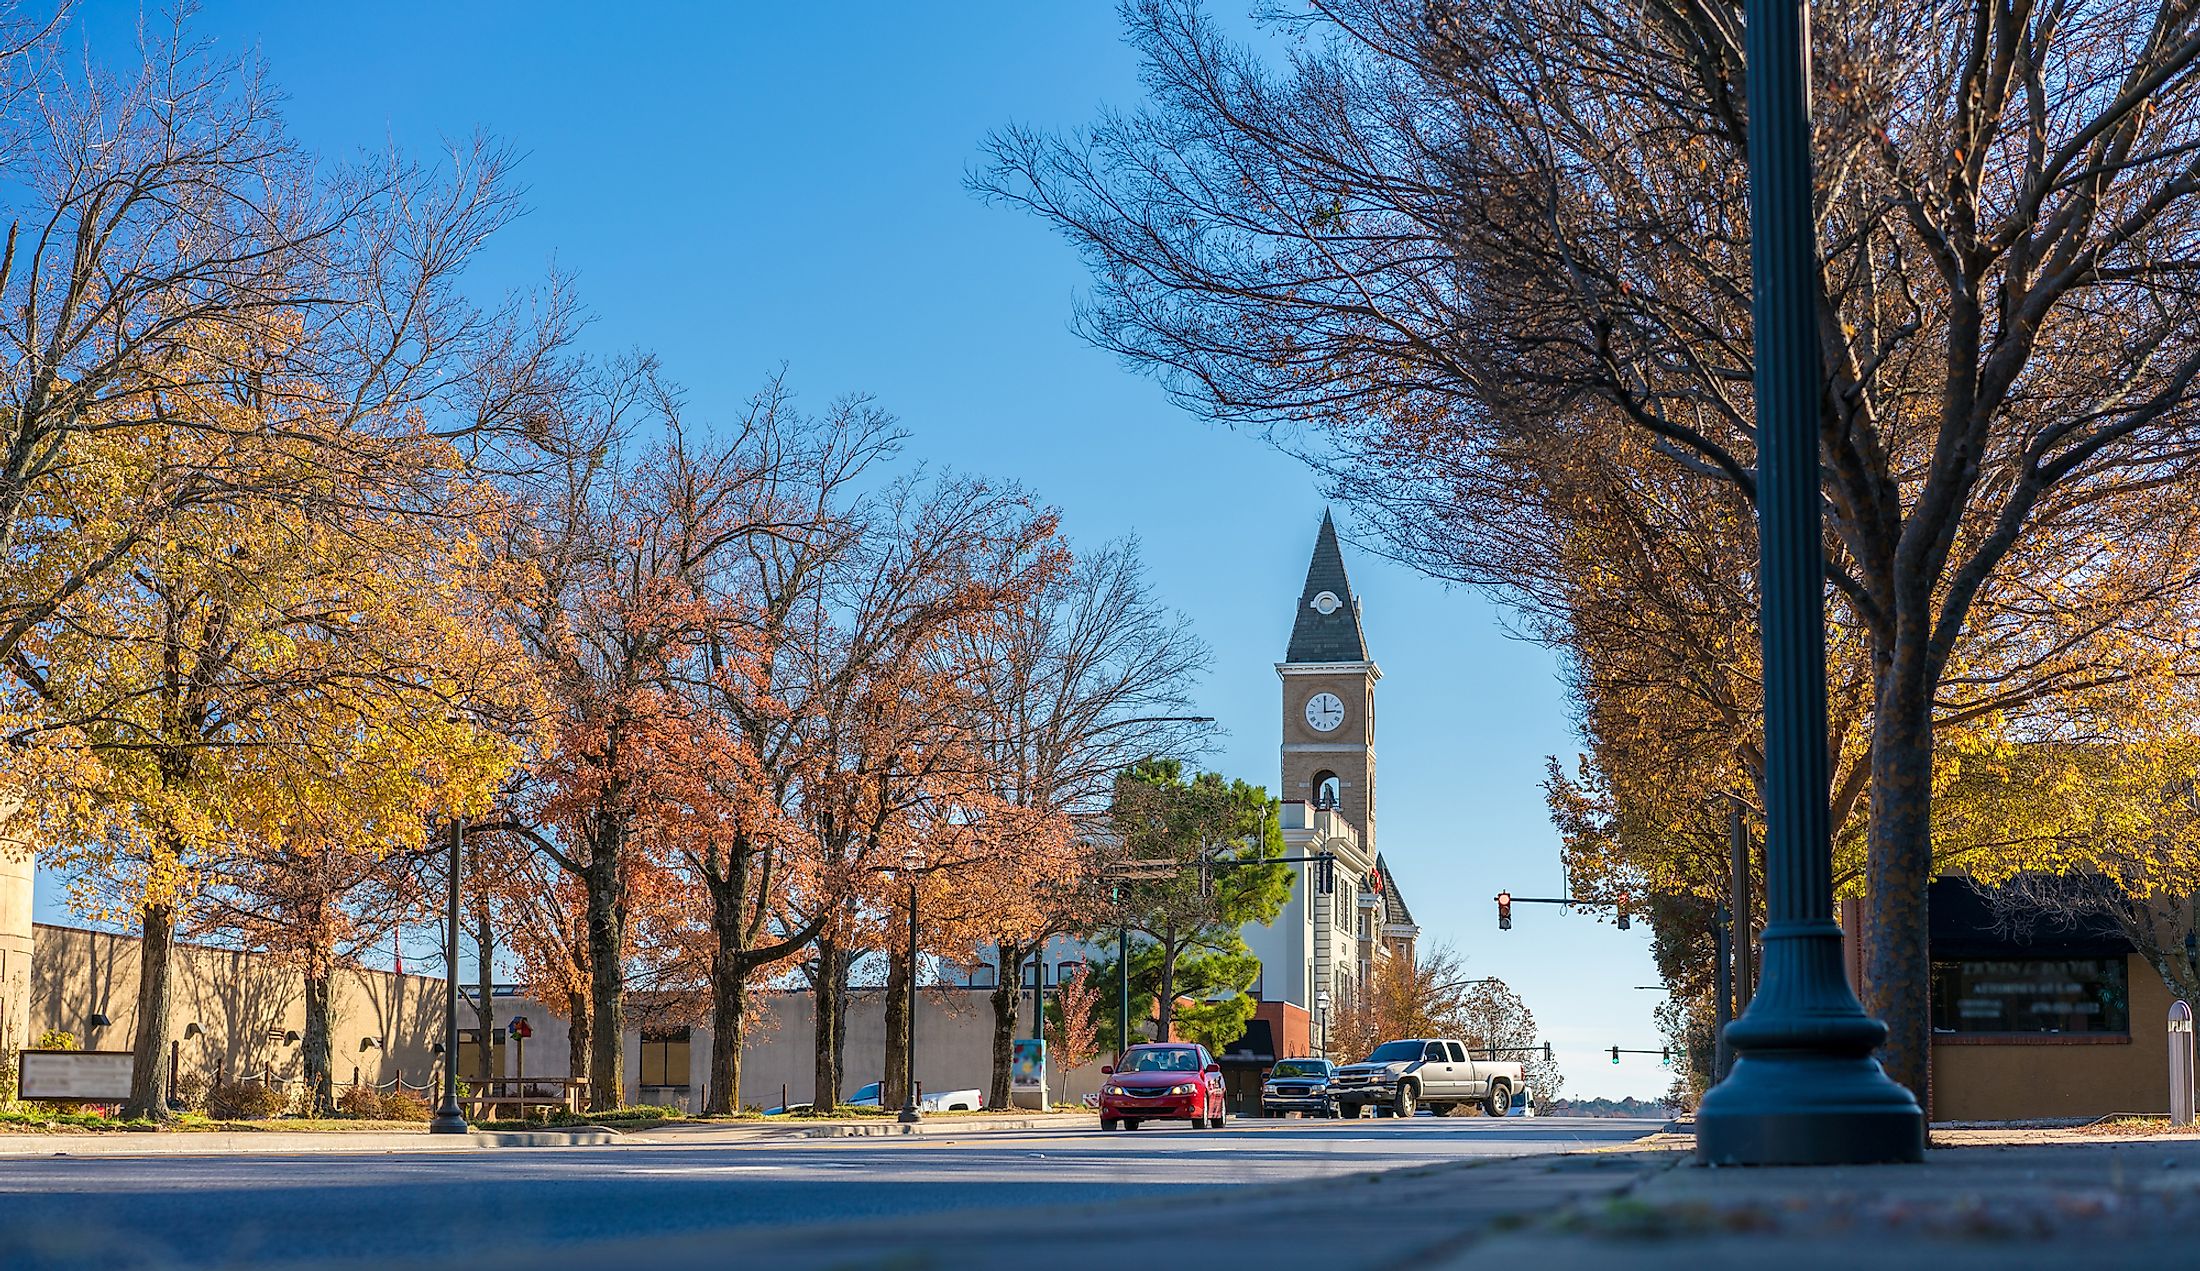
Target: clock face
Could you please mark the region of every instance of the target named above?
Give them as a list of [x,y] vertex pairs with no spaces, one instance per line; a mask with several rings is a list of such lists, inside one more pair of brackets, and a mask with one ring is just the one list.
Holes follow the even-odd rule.
[[1337,729],[1344,720],[1344,705],[1338,697],[1328,692],[1320,692],[1308,699],[1305,708],[1305,717],[1310,726],[1318,731],[1326,733]]

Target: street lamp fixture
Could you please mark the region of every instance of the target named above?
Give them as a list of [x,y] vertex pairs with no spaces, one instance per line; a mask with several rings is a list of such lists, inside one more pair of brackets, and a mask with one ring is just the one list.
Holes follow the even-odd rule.
[[1754,395],[1760,563],[1767,919],[1761,988],[1725,1036],[1738,1056],[1729,1074],[1702,1099],[1697,1118],[1697,1158],[1710,1165],[1825,1165],[1923,1161],[1925,1117],[1911,1093],[1890,1079],[1873,1056],[1887,1029],[1866,1014],[1847,981],[1832,907],[1824,600],[1825,578],[1819,423],[1825,384],[1819,344],[1819,265],[1813,197],[1807,29],[1803,0],[1744,0],[1750,242],[1753,270]]
[[918,876],[920,872],[917,853],[912,851],[905,855],[902,868],[908,882],[908,919],[907,942],[908,974],[908,1001],[905,1013],[905,1104],[896,1121],[903,1124],[916,1124],[923,1119],[917,1096],[916,1065],[917,1056],[916,1039],[918,940]]
[[456,1064],[458,1040],[459,986],[457,967],[460,939],[460,895],[465,817],[457,816],[451,826],[447,888],[445,960],[446,979],[442,1079],[442,1099],[430,1124],[430,1133],[463,1134],[470,1130],[457,1094]]

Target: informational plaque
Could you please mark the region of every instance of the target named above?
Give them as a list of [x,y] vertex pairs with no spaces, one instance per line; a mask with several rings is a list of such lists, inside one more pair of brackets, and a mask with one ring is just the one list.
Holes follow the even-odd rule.
[[26,1049],[19,1052],[19,1097],[28,1100],[102,1102],[123,1102],[129,1100],[134,1068],[134,1054],[122,1051],[39,1050]]

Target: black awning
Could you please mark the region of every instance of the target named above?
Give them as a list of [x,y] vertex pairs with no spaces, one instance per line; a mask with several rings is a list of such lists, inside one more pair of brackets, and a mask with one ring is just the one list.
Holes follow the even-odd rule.
[[1275,1060],[1275,1046],[1269,1021],[1257,1018],[1248,1022],[1246,1033],[1225,1046],[1217,1059],[1224,1065],[1256,1063],[1269,1064]]
[[1999,917],[1993,902],[1966,878],[1935,879],[1929,890],[1930,952],[1935,959],[1993,958],[2092,958],[2126,956],[2136,949],[2112,919],[2104,914],[2067,914],[2043,911]]

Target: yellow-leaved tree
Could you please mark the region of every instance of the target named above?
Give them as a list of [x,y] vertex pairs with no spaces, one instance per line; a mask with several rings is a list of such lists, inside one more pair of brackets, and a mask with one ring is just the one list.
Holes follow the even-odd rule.
[[[517,753],[500,724],[518,715],[525,695],[476,596],[477,528],[498,509],[466,481],[455,453],[427,436],[374,448],[371,463],[339,463],[315,385],[210,373],[249,355],[232,347],[204,367],[173,363],[130,424],[80,443],[76,465],[37,493],[38,515],[89,524],[123,515],[147,471],[216,466],[245,493],[173,516],[75,595],[18,650],[13,669],[35,697],[39,724],[23,735],[33,749],[71,755],[32,790],[43,857],[70,880],[71,903],[84,914],[130,924],[143,934],[130,1113],[165,1116],[174,937],[213,880],[286,897],[280,904],[318,906],[300,886],[334,850],[373,856],[419,845],[431,818],[485,809]],[[326,918],[286,924],[318,933],[283,945],[305,964],[309,1001],[327,995]]]

